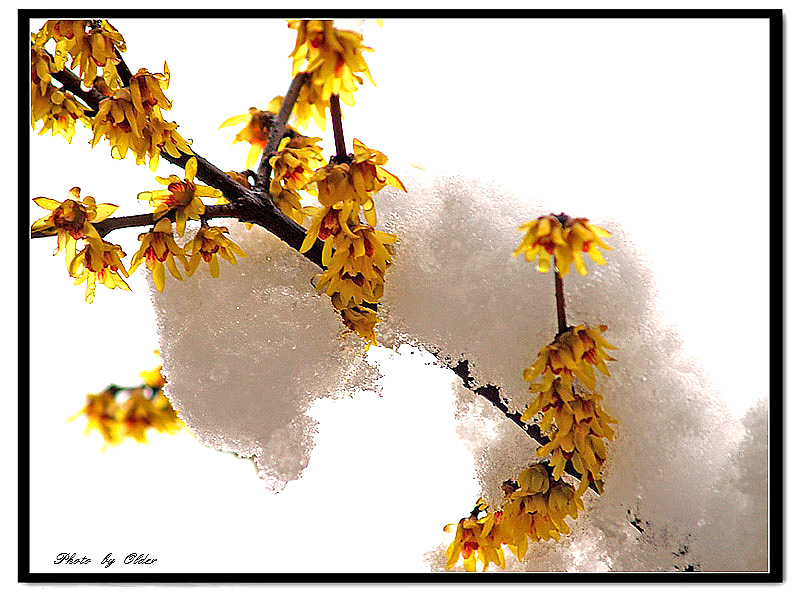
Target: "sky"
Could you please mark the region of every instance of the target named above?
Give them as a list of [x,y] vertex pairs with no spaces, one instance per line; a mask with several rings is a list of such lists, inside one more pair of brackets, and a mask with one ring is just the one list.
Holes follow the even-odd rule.
[[[382,28],[366,23],[364,42],[376,51],[367,57],[377,88],[367,84],[357,93],[355,108],[344,107],[346,134],[390,155],[390,168],[422,167],[428,172],[466,175],[497,183],[556,207],[565,204],[581,214],[598,210],[623,220],[658,277],[661,310],[682,336],[687,352],[698,359],[735,414],[742,414],[765,393],[764,379],[739,377],[746,347],[748,369],[766,374],[769,365],[764,258],[766,247],[755,243],[736,248],[743,229],[753,238],[767,230],[766,25],[749,22],[565,20],[543,22],[387,20]],[[51,257],[51,240],[31,243],[32,487],[32,569],[48,569],[50,557],[64,549],[93,556],[148,551],[165,571],[279,571],[306,568],[346,570],[356,556],[368,570],[424,571],[423,554],[442,542],[440,515],[463,516],[475,493],[471,457],[449,427],[447,402],[430,411],[430,428],[442,436],[400,456],[404,440],[367,438],[359,416],[377,400],[367,394],[348,403],[320,403],[314,410],[321,424],[312,462],[302,478],[277,496],[264,490],[248,461],[202,447],[187,434],[171,437],[153,435],[148,446],[129,443],[101,454],[98,436],[82,437],[82,421],[64,422],[81,407],[84,393],[137,381],[138,372],[154,366],[157,337],[147,286],[140,273],[131,279],[132,293],[100,290],[94,305],[83,304],[83,293],[65,277],[62,257]],[[161,22],[113,20],[128,42],[128,66],[159,71],[169,62],[173,110],[168,114],[201,155],[224,168],[243,167],[247,147],[230,144],[236,128],[217,129],[224,119],[265,103],[288,87],[293,33],[280,22],[179,20]],[[147,211],[137,192],[159,187],[148,168],[111,159],[104,141],[91,151],[84,131],[68,146],[62,138],[32,136],[31,194],[59,199],[74,185],[101,201],[120,205],[119,215]],[[307,557],[308,544],[291,536],[316,521],[329,526],[330,504],[356,491],[359,511],[348,510],[357,533],[344,539],[335,525],[331,543]],[[408,398],[409,374],[430,378],[429,397],[447,396],[441,380],[408,357],[391,388],[386,386],[378,408],[412,429],[419,410],[395,411]],[[427,503],[414,512],[418,531],[430,533],[429,539],[403,532],[406,516],[399,514],[405,490],[415,491]],[[136,232],[121,232],[111,239],[134,252]],[[425,467],[431,452],[446,460],[448,472]],[[432,494],[430,487],[446,476],[447,495]],[[685,240],[697,241],[698,257],[681,250]],[[163,160],[156,174],[178,173]],[[386,486],[386,473],[399,474],[396,485]],[[225,44],[197,43],[217,39],[231,40]],[[31,221],[42,214],[31,204]],[[333,148],[328,131],[322,145]]]

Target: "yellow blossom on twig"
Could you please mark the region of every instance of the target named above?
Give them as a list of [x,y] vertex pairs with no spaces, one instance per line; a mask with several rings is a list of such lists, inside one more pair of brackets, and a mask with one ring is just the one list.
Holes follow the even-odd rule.
[[363,45],[363,37],[358,32],[336,29],[331,20],[289,20],[289,27],[298,31],[295,47],[290,56],[293,60],[292,76],[305,71],[310,74],[298,97],[296,108],[299,127],[305,127],[310,117],[314,117],[321,129],[325,127],[324,113],[332,95],[337,95],[348,105],[354,105],[353,94],[364,81],[359,74],[363,74],[374,84],[362,52],[373,50]]
[[184,250],[178,246],[173,237],[172,224],[169,219],[163,217],[150,232],[140,234],[139,239],[141,243],[140,247],[132,258],[129,273],[133,273],[141,263],[145,262],[147,268],[151,270],[156,288],[159,292],[163,291],[165,283],[165,262],[171,274],[178,280],[183,280],[175,262],[176,257],[183,263],[184,267],[188,268]]
[[184,180],[173,174],[167,178],[156,176],[156,180],[160,183],[167,186],[167,190],[147,191],[139,193],[137,198],[141,200],[147,200],[153,208],[154,219],[157,219],[169,211],[174,209],[177,235],[183,236],[187,219],[197,220],[205,211],[205,206],[201,198],[220,198],[223,194],[218,190],[209,186],[195,184],[194,179],[197,173],[197,161],[195,157],[191,157],[186,163]]
[[97,244],[90,240],[71,262],[69,269],[71,275],[76,278],[75,284],[78,285],[86,281],[87,287],[85,297],[86,303],[92,303],[95,297],[96,283],[98,281],[110,289],[119,288],[130,291],[130,287],[122,276],[128,277],[128,273],[121,260],[125,255],[120,246],[102,240],[101,253],[93,252],[92,246]]
[[561,213],[560,215],[550,214],[523,224],[519,229],[526,232],[519,247],[511,254],[515,256],[524,253],[527,261],[538,261],[537,267],[540,272],[548,272],[554,256],[556,269],[562,277],[568,273],[570,264],[574,262],[577,270],[581,275],[587,275],[587,270],[581,254],[587,253],[592,260],[601,265],[606,264],[599,248],[611,249],[601,238],[611,236],[608,231],[592,224],[585,218],[573,218]]
[[187,275],[193,275],[201,259],[207,263],[212,277],[216,278],[219,274],[219,268],[218,255],[232,264],[237,263],[236,254],[244,257],[248,256],[234,242],[225,236],[228,232],[228,228],[221,226],[203,226],[197,232],[192,240],[184,248],[185,253],[191,251],[191,255],[188,261]]
[[604,325],[592,327],[584,325],[570,326],[551,343],[540,350],[536,362],[524,370],[523,376],[526,381],[531,382],[543,375],[543,382],[532,385],[531,390],[536,392],[550,388],[556,377],[560,376],[566,385],[571,385],[573,375],[588,388],[594,390],[595,384],[594,368],[609,376],[606,360],[614,361],[604,349],[616,349],[602,335],[608,328]]
[[[80,187],[74,187],[69,190],[68,199],[62,202],[44,197],[37,197],[32,200],[43,209],[50,210],[50,214],[35,221],[31,228],[32,233],[40,232],[44,234],[57,235],[57,247],[54,254],[58,254],[62,249],[66,250],[65,260],[68,271],[76,253],[76,244],[77,240],[84,238],[94,243],[95,252],[99,254],[102,242],[99,234],[92,224],[108,218],[119,206],[110,204],[97,204],[92,196],[87,196],[80,200]],[[101,261],[100,257],[96,255],[96,260]]]

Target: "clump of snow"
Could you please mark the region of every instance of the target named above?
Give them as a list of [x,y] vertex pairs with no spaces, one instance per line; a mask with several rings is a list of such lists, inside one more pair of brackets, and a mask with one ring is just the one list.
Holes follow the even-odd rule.
[[[742,426],[710,383],[700,363],[685,352],[680,335],[660,312],[657,287],[648,261],[637,248],[622,216],[603,215],[601,206],[593,215],[578,214],[613,232],[604,267],[586,261],[590,273],[584,278],[572,271],[564,280],[568,323],[608,324],[607,339],[616,346],[610,379],[599,374],[597,388],[608,411],[618,420],[616,441],[610,442],[605,494],[586,493],[587,511],[573,525],[573,533],[560,541],[533,545],[524,562],[509,561],[511,570],[764,570],[764,550],[752,541],[765,533],[765,403]],[[308,462],[316,422],[307,414],[313,399],[339,396],[374,386],[376,374],[363,362],[363,343],[344,330],[327,297],[310,286],[318,268],[267,233],[230,222],[231,234],[249,256],[234,266],[224,263],[217,281],[202,271],[184,283],[168,280],[165,292],[154,296],[170,397],[187,423],[207,445],[253,457],[261,474],[275,490],[299,476]],[[410,344],[434,354],[445,367],[466,360],[476,384],[496,386],[514,409],[522,410],[531,398],[521,374],[556,332],[553,273],[541,274],[521,257],[511,257],[521,237],[517,226],[544,213],[572,211],[569,206],[548,206],[491,184],[462,177],[400,172],[408,194],[387,188],[378,196],[379,228],[399,234],[394,266],[388,271],[378,338],[390,350]],[[468,391],[448,369],[439,371],[453,383],[456,431],[474,456],[481,495],[494,505],[501,502],[500,484],[533,460],[537,444],[485,400]],[[441,569],[442,548],[429,555],[431,569]],[[475,498],[463,498],[463,516],[471,510]]]
[[[619,349],[612,352],[611,377],[598,376],[598,388],[607,410],[618,419],[617,438],[610,446],[605,493],[598,499],[589,492],[588,513],[564,541],[536,546],[522,568],[530,570],[614,570],[730,569],[730,554],[737,554],[739,569],[763,569],[743,548],[706,542],[730,535],[728,520],[718,521],[718,516],[743,516],[739,496],[721,488],[720,476],[731,471],[729,459],[742,435],[742,428],[708,380],[701,366],[683,351],[681,339],[658,311],[658,299],[651,270],[620,222],[599,212],[590,219],[613,233],[605,267],[590,264],[585,278],[572,271],[565,278],[567,317],[570,324],[609,325],[606,338]],[[511,257],[521,238],[517,226],[544,213],[572,210],[567,206],[545,206],[485,183],[458,177],[423,177],[404,174],[408,195],[387,189],[380,197],[386,228],[399,234],[395,265],[388,275],[385,300],[386,324],[381,341],[390,346],[402,341],[423,347],[451,366],[466,358],[477,385],[494,384],[513,408],[522,409],[531,398],[521,374],[535,359],[539,348],[552,340],[556,332],[553,273],[541,274],[521,257]],[[457,395],[458,432],[474,455],[484,498],[496,504],[500,501],[499,485],[533,460],[536,444],[485,400],[465,390]],[[765,494],[765,486],[754,485],[749,492]],[[763,467],[749,471],[755,478],[763,474]],[[471,508],[472,499],[465,501],[465,515]],[[646,524],[641,532],[630,522]]]
[[352,376],[360,387],[369,387],[371,378],[360,371],[363,366],[362,345],[356,338],[344,335],[341,319],[327,298],[316,293],[310,282],[319,269],[272,235],[257,227],[249,231],[236,221],[226,221],[231,236],[248,256],[233,265],[221,260],[220,277],[214,280],[203,263],[195,275],[180,282],[168,276],[164,292],[153,294],[168,394],[181,416],[204,444],[254,459],[259,474],[274,490],[280,490],[288,481],[297,478],[308,463],[315,421],[306,414],[313,400],[338,394]]

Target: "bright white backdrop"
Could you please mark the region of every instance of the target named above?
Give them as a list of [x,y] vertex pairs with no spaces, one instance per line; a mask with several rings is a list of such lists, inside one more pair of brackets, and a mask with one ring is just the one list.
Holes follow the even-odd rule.
[[[354,109],[345,109],[345,132],[390,155],[390,169],[413,162],[426,168],[496,181],[524,195],[590,215],[593,206],[618,209],[657,276],[663,311],[737,414],[767,394],[766,378],[769,356],[765,350],[747,356],[748,375],[742,376],[743,349],[767,349],[766,305],[767,115],[767,23],[742,21],[452,21],[442,24],[388,20],[382,30],[368,24],[365,42],[377,50],[368,59],[378,87],[363,86]],[[32,242],[32,468],[32,569],[49,571],[53,556],[64,550],[99,558],[111,551],[118,559],[131,551],[149,552],[163,571],[349,570],[356,564],[363,570],[425,570],[422,554],[440,542],[441,514],[454,521],[468,509],[475,493],[470,458],[451,430],[446,384],[432,382],[423,403],[401,411],[410,399],[420,403],[419,387],[389,386],[379,407],[409,429],[425,405],[430,446],[409,451],[407,436],[375,437],[358,417],[377,402],[369,397],[318,407],[321,428],[312,462],[303,477],[276,497],[264,491],[248,462],[203,448],[188,437],[153,437],[150,446],[128,444],[100,455],[98,439],[81,437],[82,424],[62,421],[78,409],[86,392],[135,381],[139,370],[150,367],[156,339],[146,285],[139,275],[132,279],[133,293],[101,290],[93,306],[84,306],[81,290],[70,286],[61,257],[49,257],[50,242]],[[171,117],[203,156],[225,168],[241,167],[247,148],[229,145],[235,129],[217,130],[219,122],[286,91],[293,34],[282,23],[115,20],[128,43],[127,64],[159,72],[166,58],[173,76],[168,96],[175,102]],[[31,194],[60,198],[75,184],[99,201],[120,204],[120,214],[148,210],[135,195],[156,185],[148,169],[110,159],[104,142],[89,152],[85,132],[68,147],[62,139],[32,138]],[[318,521],[334,531],[313,542],[292,537],[292,520]],[[355,533],[344,537],[335,524],[341,499],[348,499],[346,514],[357,514]],[[401,516],[411,502],[419,533],[430,532],[428,540],[410,535]],[[711,269],[699,269],[685,245],[692,238]],[[392,473],[392,486],[371,484],[373,476]],[[110,238],[133,250],[135,233]],[[160,175],[178,172],[162,161]],[[686,292],[700,287],[710,293],[698,296]],[[430,452],[442,460],[431,466]],[[751,247],[739,245],[749,235]]]

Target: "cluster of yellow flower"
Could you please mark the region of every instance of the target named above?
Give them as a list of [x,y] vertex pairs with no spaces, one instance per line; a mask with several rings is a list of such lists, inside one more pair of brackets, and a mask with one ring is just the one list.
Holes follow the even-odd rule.
[[[75,122],[79,121],[92,129],[93,137],[91,143],[94,147],[102,137],[110,141],[113,158],[124,159],[130,149],[134,153],[137,164],[144,164],[148,156],[151,170],[156,169],[162,150],[175,157],[192,152],[187,142],[177,131],[177,124],[163,120],[161,109],[169,110],[172,103],[162,94],[169,84],[169,71],[165,62],[164,73],[153,73],[141,68],[131,79],[127,86],[123,86],[116,67],[121,61],[118,53],[125,50],[124,38],[106,21],[70,21],[50,20],[37,34],[32,35],[31,60],[32,82],[32,127],[38,120],[44,123],[40,135],[47,131],[63,134],[70,142],[75,131]],[[106,98],[101,100],[96,114],[89,119],[85,114],[85,109],[71,94],[52,85],[52,74],[64,70],[68,57],[72,57],[71,68],[79,66],[82,84]],[[52,59],[44,47],[51,40],[57,42]],[[98,67],[102,68],[102,75],[98,75]]]
[[[385,271],[391,263],[390,247],[397,239],[395,235],[376,230],[377,216],[373,196],[387,184],[405,190],[401,181],[384,168],[388,157],[354,139],[352,156],[347,161],[324,164],[318,138],[303,136],[289,126],[289,134],[282,140],[277,152],[269,158],[272,171],[270,194],[281,211],[300,225],[310,216],[311,220],[301,251],[308,251],[318,238],[325,241],[322,260],[326,269],[315,285],[329,295],[349,328],[371,343],[376,342],[374,328],[378,321],[375,310],[363,304],[376,304],[383,295]],[[340,95],[351,106],[359,72],[370,73],[362,56],[361,36],[357,33],[335,29],[330,21],[289,21],[290,26],[298,31],[297,45],[292,53],[294,76],[305,66],[309,76],[294,107],[298,125],[305,128],[312,113],[322,129],[325,124],[325,112],[332,94]],[[250,145],[246,169],[253,166],[266,145],[275,116],[284,98],[279,96],[272,99],[265,112],[253,107],[249,113],[229,118],[220,127],[245,123],[245,127],[236,135],[234,142],[247,141]],[[322,208],[305,207],[301,204],[301,191],[317,197]],[[318,100],[308,102],[312,96]]]
[[269,188],[273,201],[283,213],[301,225],[309,212],[302,207],[300,191],[316,195],[316,183],[311,181],[315,169],[324,164],[322,150],[317,144],[322,138],[299,136],[292,138],[284,138],[281,142],[276,155],[269,160],[272,168],[272,177]]
[[[342,312],[343,319],[348,326],[371,343],[375,342],[374,327],[378,321],[375,311],[362,305],[366,303],[378,303],[383,294],[385,273],[391,262],[391,246],[398,238],[393,234],[376,230],[377,218],[373,195],[387,185],[406,191],[401,181],[382,166],[387,162],[386,156],[363,145],[357,138],[353,142],[354,153],[350,162],[331,163],[316,171],[308,182],[317,184],[319,202],[322,206],[315,211],[300,252],[309,250],[317,238],[324,240],[322,263],[327,268],[315,285],[330,296],[334,306]],[[362,211],[366,222],[361,222]]]
[[353,94],[357,89],[357,85],[363,84],[363,79],[357,74],[362,73],[375,85],[367,65],[362,55],[363,51],[373,49],[363,46],[363,37],[357,32],[335,29],[331,20],[290,20],[287,25],[298,32],[295,47],[290,56],[293,60],[292,76],[305,71],[309,75],[301,90],[295,107],[299,127],[306,127],[312,117],[320,129],[324,130],[326,125],[325,111],[329,108],[331,95],[338,95],[343,102],[351,106],[354,104]]
[[[601,470],[607,456],[604,439],[613,440],[614,434],[611,424],[617,423],[601,406],[602,397],[595,392],[595,369],[609,376],[606,362],[614,360],[605,350],[614,348],[603,336],[607,326],[567,326],[563,296],[562,279],[573,262],[581,276],[587,273],[581,254],[586,253],[599,264],[606,263],[597,247],[610,248],[599,238],[610,236],[607,231],[590,223],[584,218],[572,218],[562,213],[543,216],[524,224],[520,229],[526,233],[514,256],[524,252],[528,261],[538,260],[538,271],[547,273],[554,259],[556,270],[556,302],[559,315],[559,332],[554,341],[541,349],[535,362],[522,373],[536,397],[520,417],[522,423],[542,414],[539,429],[549,441],[536,450],[537,457],[551,456],[548,465],[536,464],[522,471],[515,482],[504,482],[505,501],[500,510],[478,518],[487,505],[479,503],[472,515],[459,523],[455,539],[447,551],[447,570],[456,565],[459,555],[463,556],[466,571],[475,571],[477,559],[484,563],[484,572],[491,562],[505,568],[501,545],[505,543],[520,560],[526,555],[529,540],[556,540],[570,530],[564,520],[567,515],[576,518],[579,510],[584,509],[581,497],[591,485],[601,494],[602,490]],[[577,489],[562,479],[568,462],[581,479]]]
[[75,124],[77,120],[89,128],[90,121],[86,115],[84,108],[70,92],[61,90],[52,84],[52,78],[51,73],[55,71],[53,60],[43,48],[31,46],[31,126],[35,127],[36,122],[41,121],[43,125],[38,134],[42,135],[50,130],[53,135],[59,134],[63,136],[70,142],[75,133]]
[[[163,390],[165,383],[159,366],[153,370],[141,372],[144,383],[138,387],[122,388],[111,385],[99,394],[88,394],[84,408],[71,419],[85,414],[87,421],[86,434],[96,429],[102,436],[106,445],[116,446],[127,438],[131,438],[141,443],[147,442],[146,432],[151,429],[158,432],[175,433],[184,426]],[[125,397],[120,401],[117,397]]]
[[524,253],[528,262],[538,261],[537,268],[542,273],[548,273],[553,256],[555,260],[556,270],[563,276],[569,272],[570,264],[574,262],[578,272],[584,276],[588,273],[581,253],[587,253],[589,257],[602,266],[605,261],[598,247],[611,249],[601,238],[610,236],[609,232],[602,228],[589,223],[586,218],[573,218],[563,214],[558,215],[552,214],[540,217],[522,225],[519,229],[525,232],[522,242],[513,254],[515,256]]
[[[102,239],[92,223],[104,220],[117,209],[117,205],[103,204],[97,205],[93,197],[88,196],[81,200],[79,187],[71,189],[67,200],[60,202],[39,196],[33,200],[51,213],[34,222],[31,233],[57,234],[56,254],[65,248],[67,269],[70,276],[76,278],[76,284],[87,281],[86,302],[93,303],[97,281],[110,288],[130,289],[123,277],[127,277],[143,263],[150,269],[157,289],[163,291],[165,283],[165,266],[174,277],[183,280],[176,263],[176,258],[182,263],[187,274],[191,276],[202,260],[208,264],[212,277],[219,276],[218,256],[232,263],[236,264],[236,255],[245,256],[244,252],[226,236],[228,228],[202,225],[191,240],[182,249],[175,240],[171,221],[168,217],[158,218],[170,211],[174,211],[177,235],[183,236],[187,219],[200,219],[205,210],[202,197],[221,198],[221,193],[215,188],[194,184],[198,161],[193,157],[187,162],[184,180],[172,174],[169,178],[155,177],[168,189],[140,193],[138,198],[150,201],[156,223],[150,232],[139,234],[140,247],[131,260],[128,271],[120,261],[125,255],[121,248]],[[77,240],[84,240],[84,247],[77,252]]]
[[[614,433],[610,425],[617,422],[601,408],[602,395],[594,393],[595,385],[594,367],[608,376],[606,361],[614,361],[604,349],[614,349],[601,334],[608,328],[603,325],[593,327],[578,325],[569,328],[540,350],[536,362],[523,372],[524,379],[531,383],[530,390],[537,395],[520,418],[525,422],[543,411],[543,417],[539,427],[551,440],[536,451],[538,457],[551,455],[550,462],[556,479],[561,478],[568,460],[581,476],[578,494],[582,495],[591,483],[601,488],[600,471],[606,458],[604,439],[613,440]],[[577,391],[573,375],[591,393]]]
[[[570,530],[565,520],[568,515],[575,519],[584,506],[579,493],[570,485],[556,478],[544,465],[536,464],[522,470],[515,481],[506,481],[503,486],[506,498],[499,510],[478,516],[489,508],[480,498],[471,515],[458,523],[454,540],[447,550],[446,570],[453,568],[462,556],[466,571],[476,571],[477,560],[482,563],[485,572],[492,562],[504,570],[505,559],[502,547],[504,545],[520,560],[527,554],[529,541],[559,540],[561,534],[568,534]],[[444,530],[450,532],[454,525],[450,524]]]

